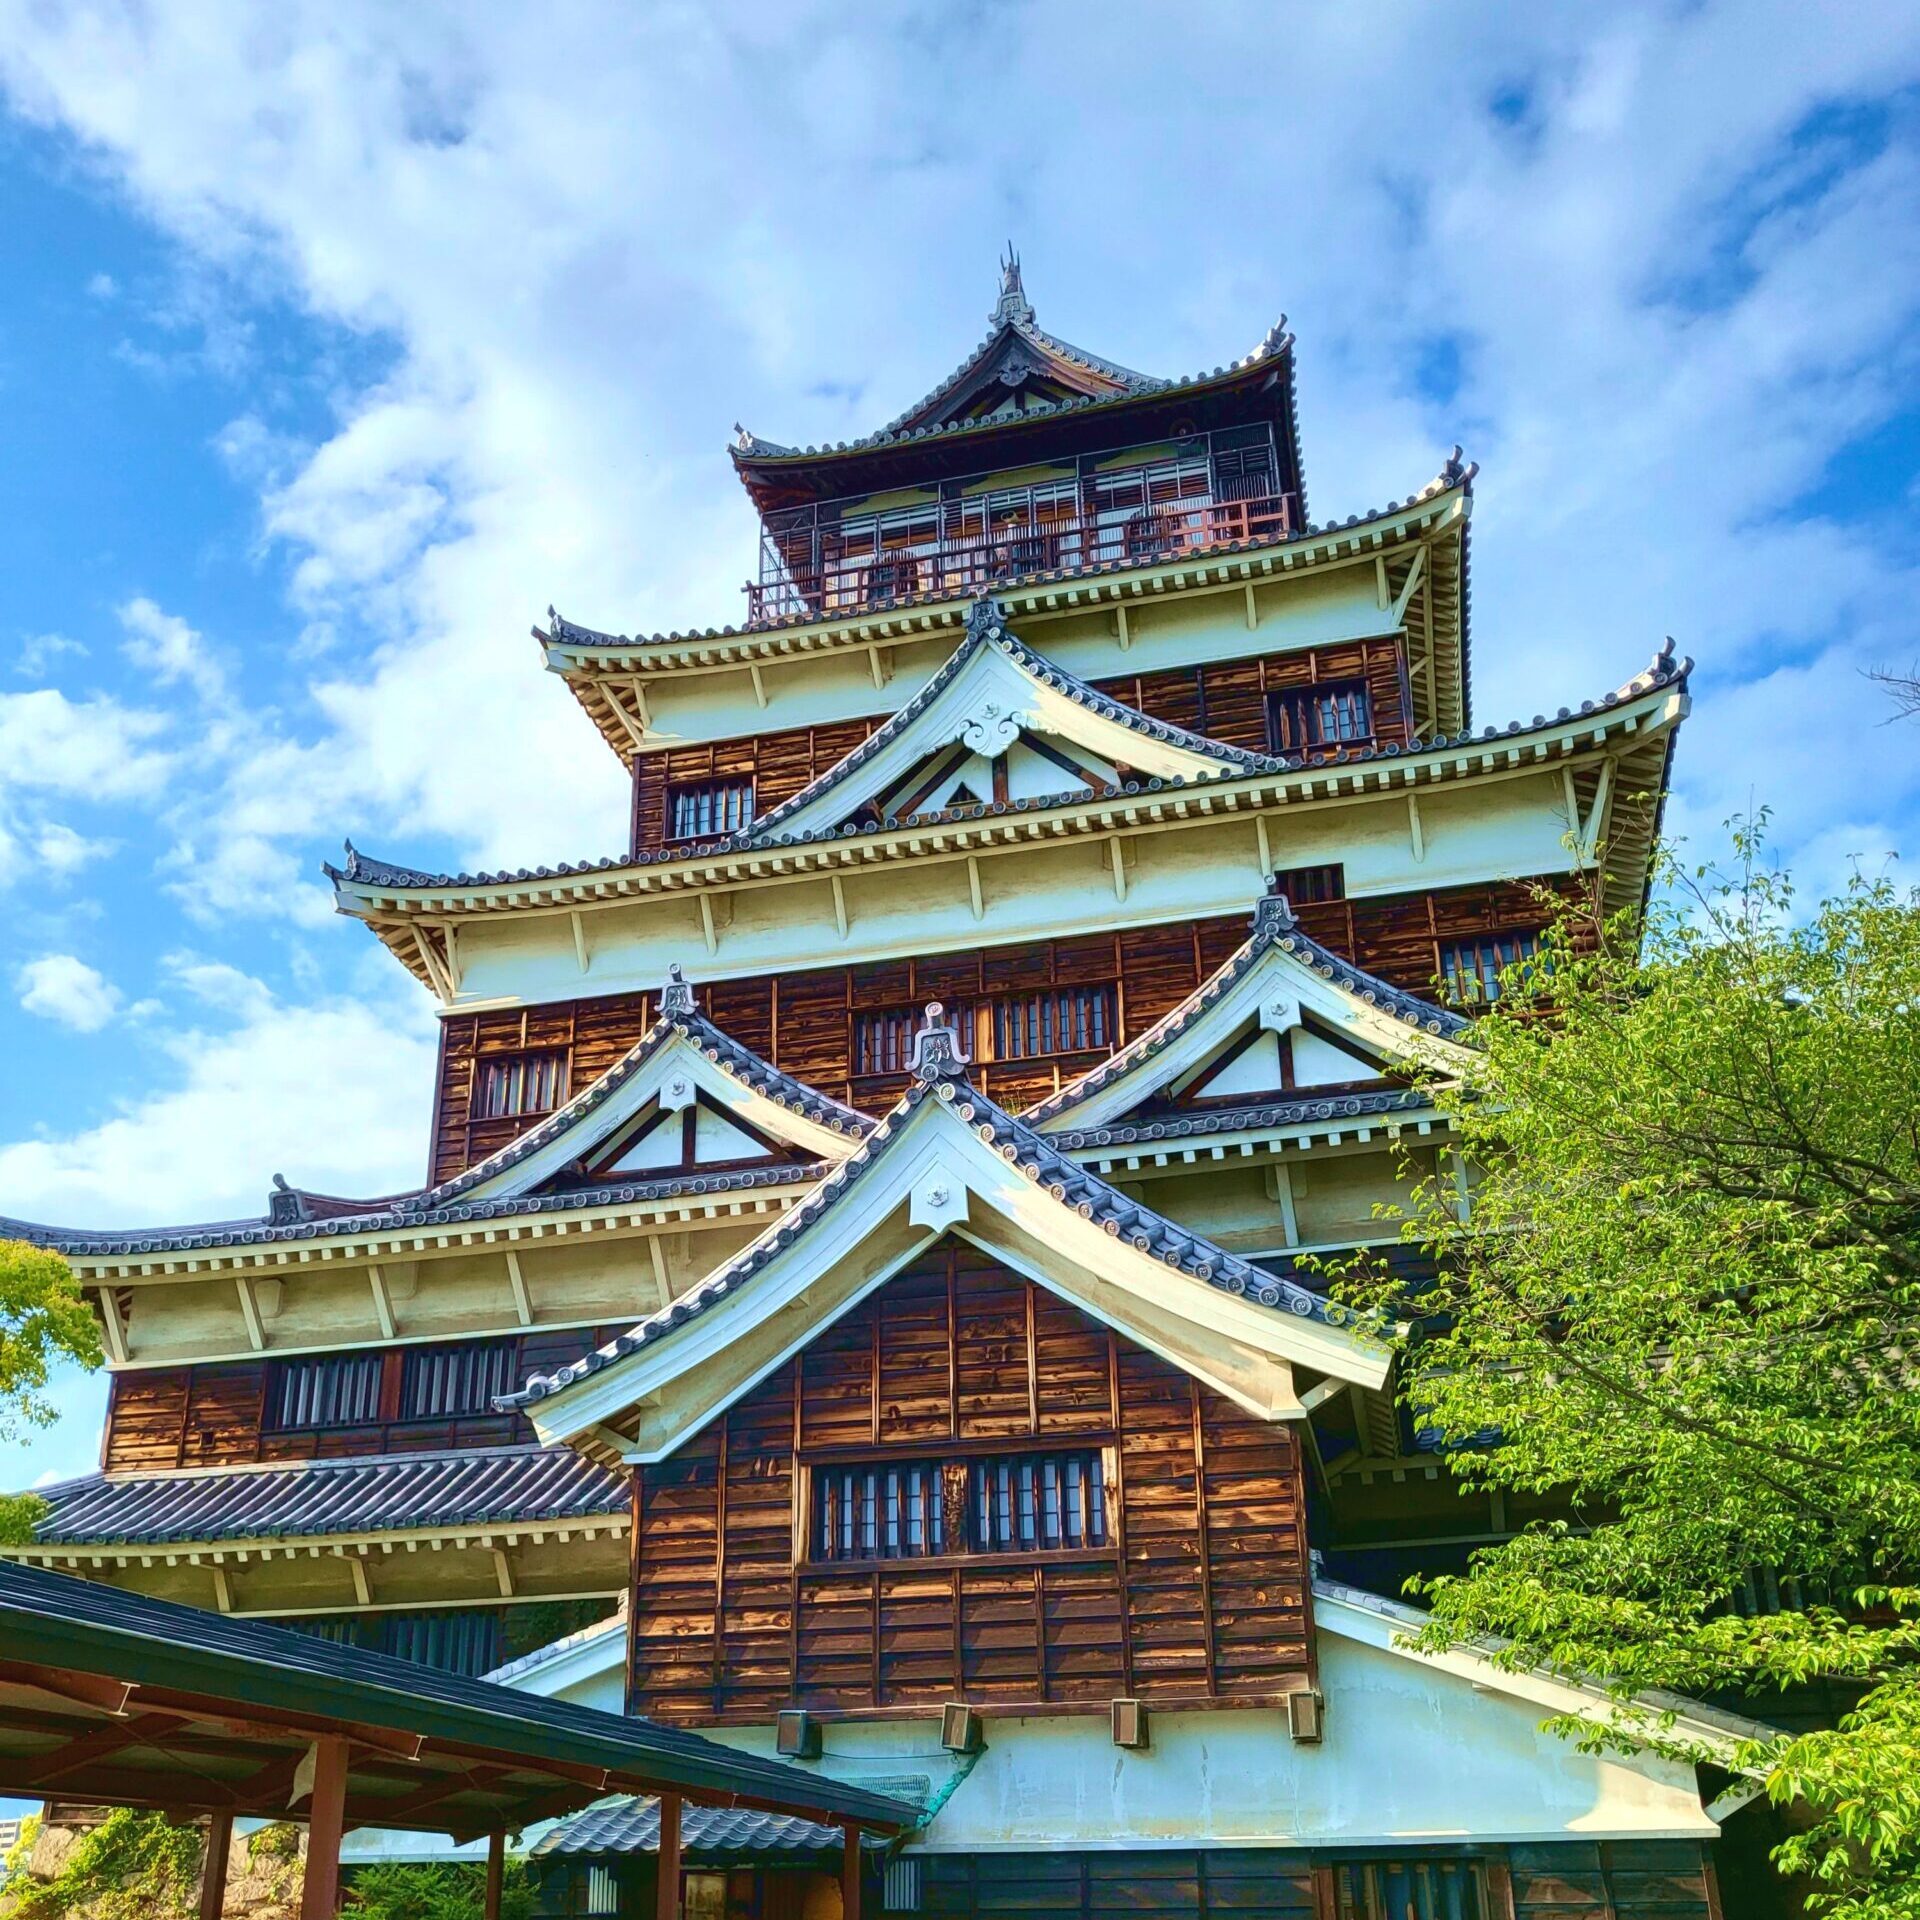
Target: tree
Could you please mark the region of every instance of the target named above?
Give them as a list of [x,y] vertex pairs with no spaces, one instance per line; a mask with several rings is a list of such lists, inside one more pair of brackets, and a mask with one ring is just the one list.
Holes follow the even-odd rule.
[[[1561,1728],[1590,1741],[1672,1745],[1666,1722],[1628,1703],[1652,1687],[1749,1700],[1818,1679],[1857,1691],[1857,1704],[1829,1730],[1758,1744],[1745,1756],[1803,1817],[1775,1865],[1811,1879],[1816,1910],[1853,1920],[1920,1916],[1920,897],[1862,881],[1798,922],[1789,882],[1762,869],[1757,835],[1742,833],[1735,874],[1674,870],[1643,927],[1560,924],[1541,964],[1512,972],[1479,1027],[1473,1084],[1438,1091],[1475,1177],[1465,1220],[1450,1177],[1421,1189],[1405,1228],[1440,1257],[1441,1276],[1403,1336],[1402,1395],[1471,1486],[1559,1495],[1566,1516],[1476,1555],[1466,1575],[1415,1582],[1433,1612],[1421,1642],[1494,1641],[1505,1664],[1602,1678],[1618,1700],[1610,1728]],[[1751,1573],[1779,1584],[1787,1609],[1750,1618],[1735,1599]],[[1384,1275],[1352,1289],[1377,1312],[1388,1300]]]
[[[54,1366],[64,1359],[92,1369],[102,1362],[99,1333],[92,1313],[73,1280],[68,1263],[57,1254],[20,1242],[0,1240],[0,1441],[15,1438],[22,1424],[49,1425],[57,1416],[57,1408],[44,1395]],[[0,1496],[0,1543],[12,1544],[31,1538],[34,1522],[45,1512],[45,1503],[32,1495]]]

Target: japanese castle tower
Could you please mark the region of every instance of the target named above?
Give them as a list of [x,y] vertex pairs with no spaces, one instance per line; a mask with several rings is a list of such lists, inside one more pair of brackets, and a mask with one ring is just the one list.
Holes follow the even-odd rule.
[[[612,634],[552,614],[536,633],[548,666],[631,777],[629,843],[617,856],[504,873],[436,874],[348,849],[336,898],[436,1000],[442,1032],[423,1187],[371,1200],[274,1185],[260,1219],[135,1233],[0,1224],[65,1253],[101,1316],[114,1371],[101,1473],[53,1488],[39,1539],[14,1557],[683,1725],[924,1804],[921,1830],[872,1876],[886,1911],[1520,1920],[1531,1914],[1714,1916],[1715,1775],[1659,1758],[1585,1754],[1538,1725],[1595,1703],[1579,1686],[1407,1651],[1400,1584],[1526,1522],[1514,1499],[1464,1497],[1396,1404],[1390,1355],[1343,1323],[1306,1256],[1383,1240],[1375,1206],[1429,1173],[1472,1186],[1420,1084],[1464,1060],[1474,1010],[1539,936],[1542,888],[1639,903],[1689,675],[1670,653],[1552,714],[1483,726],[1471,709],[1468,556],[1474,473],[1457,452],[1402,499],[1333,521],[1312,517],[1296,420],[1294,338],[1279,326],[1230,365],[1173,380],[1130,371],[1043,330],[1011,259],[985,340],[924,398],[862,440],[801,449],[738,432],[729,453],[761,524],[744,622],[695,632]],[[739,1819],[687,1852],[686,1911],[830,1920],[838,1896],[805,1837]],[[586,1815],[539,1842],[550,1903],[582,1914],[649,1909],[645,1805]],[[1680,1703],[1688,1730],[1724,1753],[1740,1724]]]

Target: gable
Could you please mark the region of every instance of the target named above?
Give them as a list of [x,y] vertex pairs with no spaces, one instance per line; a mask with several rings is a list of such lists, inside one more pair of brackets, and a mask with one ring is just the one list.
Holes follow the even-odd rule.
[[1300,932],[1284,899],[1270,896],[1258,903],[1250,938],[1203,985],[1144,1034],[1027,1113],[1026,1120],[1042,1132],[1078,1140],[1088,1128],[1110,1133],[1174,1108],[1273,1104],[1326,1089],[1383,1090],[1428,1072],[1463,1073],[1472,1057],[1459,1043],[1469,1024],[1462,1017],[1419,1000],[1345,962]]
[[1121,767],[1057,733],[1050,735],[1020,727],[1002,745],[991,741],[986,752],[965,738],[934,753],[875,797],[872,808],[881,820],[926,818],[957,807],[1066,799],[1119,790]]

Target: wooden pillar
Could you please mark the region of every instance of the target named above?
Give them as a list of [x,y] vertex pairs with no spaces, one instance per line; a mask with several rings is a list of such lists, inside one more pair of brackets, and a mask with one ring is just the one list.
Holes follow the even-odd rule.
[[501,1899],[503,1884],[505,1849],[505,1835],[503,1830],[495,1829],[488,1836],[484,1905],[484,1920],[500,1920]]
[[862,1861],[861,1830],[857,1824],[848,1821],[843,1828],[843,1858],[841,1880],[842,1920],[860,1920],[862,1899]]
[[659,1801],[660,1823],[656,1891],[656,1920],[679,1920],[681,1905],[681,1797],[676,1794],[662,1794]]
[[343,1834],[348,1762],[348,1743],[342,1736],[330,1735],[316,1740],[314,1776],[309,1806],[308,1843],[299,1920],[334,1920],[339,1904],[339,1857]]
[[227,1877],[232,1836],[233,1816],[230,1811],[217,1811],[210,1816],[203,1871],[199,1910],[200,1920],[221,1920]]

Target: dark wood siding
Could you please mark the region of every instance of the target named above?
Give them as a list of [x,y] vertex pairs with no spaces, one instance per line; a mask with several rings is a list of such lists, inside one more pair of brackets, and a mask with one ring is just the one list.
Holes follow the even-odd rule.
[[[524,1415],[491,1413],[427,1420],[390,1419],[362,1425],[270,1430],[267,1406],[275,1361],[267,1356],[259,1360],[116,1372],[111,1378],[102,1465],[110,1472],[164,1471],[182,1467],[232,1466],[279,1460],[361,1458],[369,1455],[531,1443],[535,1435]],[[515,1377],[564,1365],[622,1329],[606,1328],[534,1332],[516,1339]],[[411,1347],[388,1347],[384,1361],[391,1377],[382,1404],[397,1409],[400,1373]]]
[[[1309,1682],[1311,1670],[1303,1501],[1298,1445],[1290,1427],[1255,1420],[1178,1370],[964,1244],[951,1241],[919,1260],[663,1463],[638,1469],[632,1710],[684,1722],[754,1722],[796,1703],[828,1715],[931,1708],[956,1697],[996,1711],[1086,1710],[1128,1694],[1160,1705],[1269,1702]],[[832,1462],[964,1458],[1038,1443],[1103,1448],[1108,1462],[1109,1541],[1105,1547],[819,1563],[804,1553],[805,1477]]]
[[[1268,749],[1266,699],[1269,692],[1328,681],[1360,679],[1368,684],[1375,742],[1405,744],[1410,736],[1411,717],[1401,643],[1391,638],[1099,680],[1097,687],[1147,715],[1255,752]],[[756,815],[784,802],[847,755],[885,721],[879,716],[787,730],[642,755],[633,765],[631,852],[654,852],[671,842],[670,790],[677,785],[736,776],[753,780]]]
[[[699,985],[704,1011],[737,1040],[817,1089],[869,1111],[882,1111],[903,1089],[904,1075],[856,1075],[853,1025],[857,1010],[916,1009],[932,998],[970,1007],[1006,995],[1053,987],[1112,987],[1116,1048],[1154,1024],[1225,960],[1246,937],[1249,919],[1236,916],[963,953]],[[444,1180],[506,1144],[540,1116],[477,1119],[472,1111],[476,1059],[546,1046],[569,1049],[571,1089],[577,1093],[612,1066],[645,1031],[655,1007],[651,994],[626,994],[524,1010],[459,1016],[442,1022],[440,1087],[431,1177]],[[1319,904],[1299,910],[1302,923],[1318,940],[1400,987],[1431,995],[1443,940],[1481,932],[1539,928],[1546,918],[1528,881]],[[984,1090],[1014,1111],[1048,1095],[1107,1055],[1103,1049],[998,1063],[980,1054],[972,1073]]]
[[1698,1844],[1688,1841],[1636,1841],[1593,1844],[1546,1844],[1509,1849],[1514,1920],[1630,1920],[1721,1920],[1710,1868]]

